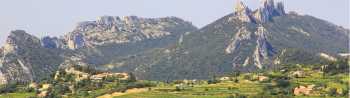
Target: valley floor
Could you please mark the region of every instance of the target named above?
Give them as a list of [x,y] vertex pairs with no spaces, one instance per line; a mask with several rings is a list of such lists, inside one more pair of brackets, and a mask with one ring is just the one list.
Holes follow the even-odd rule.
[[288,71],[281,70],[264,72],[246,73],[234,73],[219,77],[213,77],[213,79],[207,80],[178,80],[166,83],[158,81],[134,80],[135,79],[120,80],[120,78],[107,77],[99,81],[84,80],[76,81],[77,77],[73,77],[69,74],[62,75],[59,80],[48,82],[38,84],[35,89],[28,89],[27,86],[14,86],[14,88],[6,87],[0,90],[2,91],[0,92],[9,91],[9,93],[4,93],[0,94],[0,98],[37,98],[41,93],[46,94],[47,98],[125,98],[349,98],[349,88],[350,78],[348,73],[338,73],[328,74],[316,69],[305,67],[301,67],[297,68],[288,68]]
[[[257,98],[309,98],[348,98],[345,96],[341,97],[341,96],[334,97],[312,96],[296,96],[290,95],[290,96],[268,95],[259,95],[258,96],[259,92],[263,92],[263,90],[264,84],[255,83],[251,82],[244,82],[240,83],[221,83],[209,85],[200,85],[185,89],[181,91],[174,91],[175,87],[171,86],[159,87],[154,87],[149,90],[144,92],[132,93],[126,93],[120,96],[114,96],[113,98]],[[234,88],[232,89],[228,89],[229,87]],[[112,97],[103,97],[106,98],[110,98]],[[248,97],[243,97],[246,96],[249,95]]]

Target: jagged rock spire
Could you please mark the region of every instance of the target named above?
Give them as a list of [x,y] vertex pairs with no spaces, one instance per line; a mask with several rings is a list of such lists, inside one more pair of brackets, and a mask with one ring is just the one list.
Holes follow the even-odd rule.
[[276,8],[277,13],[280,15],[285,15],[286,14],[284,8],[283,2],[278,2]]
[[274,4],[275,4],[273,0],[261,0],[261,6],[267,8],[274,8]]
[[251,15],[252,11],[240,0],[237,0],[235,8],[235,15],[239,16],[237,18],[242,21],[245,22],[252,22],[253,20]]
[[68,37],[68,39],[67,44],[68,42],[68,48],[73,50],[79,48],[84,47],[85,46],[85,42],[84,37],[82,33],[75,33],[71,35]]
[[257,21],[262,23],[267,22],[271,20],[272,20],[273,17],[277,16],[281,16],[285,15],[284,7],[282,2],[278,2],[276,6],[275,5],[274,0],[262,0],[261,3],[261,5],[254,14],[254,16],[256,20]]
[[59,38],[55,37],[46,36],[42,38],[41,39],[41,45],[46,48],[52,48],[50,49],[57,48],[61,48],[63,45],[62,39],[61,41]]
[[235,11],[237,12],[241,12],[246,11],[247,7],[241,0],[237,0],[236,2]]
[[236,18],[244,22],[249,22],[264,23],[272,20],[273,17],[277,16],[281,16],[285,15],[285,13],[284,6],[282,2],[278,2],[275,6],[275,4],[274,0],[261,0],[261,5],[256,11],[252,11],[245,5],[244,4],[241,0],[237,0],[237,2],[235,8],[235,12]]

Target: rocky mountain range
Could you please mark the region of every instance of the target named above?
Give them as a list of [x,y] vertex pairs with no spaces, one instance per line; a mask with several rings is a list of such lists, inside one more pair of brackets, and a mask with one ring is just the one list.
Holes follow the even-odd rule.
[[274,3],[273,0],[263,0],[261,7],[253,11],[247,7],[242,3],[237,3],[235,12],[225,16],[206,26],[196,31],[186,33],[172,46],[164,48],[158,48],[152,51],[145,52],[136,56],[126,57],[119,59],[115,59],[113,63],[108,65],[119,65],[113,70],[120,71],[130,71],[135,72],[137,76],[143,79],[167,80],[178,79],[207,79],[216,75],[220,75],[233,72],[233,71],[250,72],[258,70],[268,70],[275,69],[284,64],[319,64],[325,61],[320,54],[326,54],[333,57],[337,57],[339,53],[348,53],[348,48],[349,30],[314,17],[306,15],[300,15],[294,12],[285,13],[282,3]]
[[165,47],[176,42],[179,37],[186,32],[197,30],[197,28],[190,23],[179,18],[174,17],[156,18],[144,18],[133,16],[118,17],[108,16],[103,16],[94,21],[80,22],[73,31],[68,33],[63,37],[52,37],[48,36],[41,38],[41,39],[31,35],[22,30],[16,30],[11,32],[3,48],[1,48],[0,57],[1,73],[0,73],[2,84],[5,84],[15,82],[23,83],[38,80],[48,76],[60,67],[70,66],[71,65],[90,66],[94,66],[98,67],[98,65],[106,64],[114,59],[118,57],[127,56],[159,47]]
[[109,16],[104,16],[100,17],[95,21],[88,21],[79,23],[73,31],[68,33],[61,37],[48,37],[38,38],[29,34],[21,30],[12,31],[5,44],[0,50],[0,80],[1,84],[14,83],[23,83],[40,80],[47,77],[58,69],[71,65],[89,66],[101,70],[117,72],[133,72],[139,79],[158,80],[191,79],[207,79],[213,76],[228,73],[235,71],[250,72],[258,70],[270,70],[278,67],[282,64],[309,64],[322,63],[324,55],[337,58],[339,54],[348,53],[349,42],[348,42],[350,31],[346,29],[323,20],[307,15],[300,15],[294,12],[286,13],[282,2],[275,3],[273,0],[262,0],[261,6],[257,9],[253,10],[249,8],[242,2],[238,2],[234,9],[234,12],[215,21],[202,28],[198,29],[189,22],[176,17],[154,18],[145,18],[134,16],[119,17]]

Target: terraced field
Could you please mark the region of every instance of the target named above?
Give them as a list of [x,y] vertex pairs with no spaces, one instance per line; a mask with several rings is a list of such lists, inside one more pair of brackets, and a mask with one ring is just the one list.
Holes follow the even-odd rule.
[[183,90],[179,91],[176,90],[176,86],[170,86],[156,87],[152,88],[148,91],[147,92],[137,93],[126,95],[115,97],[113,98],[227,98],[231,96],[232,95],[238,95],[236,94],[245,95],[256,95],[260,92],[262,92],[264,85],[262,84],[251,82],[245,81],[243,81],[238,83],[228,82],[220,83],[216,84],[200,85],[195,85],[192,87],[185,87]]
[[[344,90],[348,89],[347,84],[349,82],[349,78],[346,74],[342,74],[331,76],[323,76],[321,72],[311,71],[304,71],[309,73],[311,73],[302,78],[292,78],[289,80],[290,84],[289,91],[290,89],[290,94],[284,95],[272,95],[268,94],[270,89],[266,89],[269,85],[273,85],[273,82],[264,82],[245,80],[242,74],[238,78],[239,82],[227,81],[222,81],[216,84],[199,84],[185,87],[181,90],[176,90],[176,86],[169,84],[161,85],[156,87],[148,88],[148,91],[139,93],[127,94],[120,96],[112,97],[115,98],[235,98],[241,96],[245,96],[249,98],[261,97],[272,98],[348,98],[348,96],[329,96],[327,91],[331,88],[335,88],[338,93],[348,92]],[[315,95],[303,96],[296,96],[292,94],[292,90],[296,87],[302,85],[310,85],[313,84],[317,86],[314,90]],[[284,74],[273,73],[272,76],[276,76],[280,75],[283,76],[287,76]]]
[[[178,80],[168,83],[157,81],[138,80],[133,82],[120,82],[116,81],[108,82],[103,82],[102,87],[94,89],[85,89],[93,86],[89,84],[78,90],[74,93],[66,93],[65,97],[72,98],[143,98],[349,98],[349,89],[350,77],[344,73],[328,75],[318,70],[310,70],[308,67],[300,70],[305,74],[300,78],[290,74],[297,70],[292,70],[288,72],[276,72],[276,71],[260,73],[243,73],[236,76],[228,75],[226,80],[221,80],[221,78],[214,78],[210,80]],[[5,93],[0,95],[0,98],[28,98],[35,95],[36,92],[24,93],[26,86],[17,86],[17,93]],[[309,94],[295,94],[294,90],[302,86],[306,87],[310,85],[314,85]],[[258,77],[265,77],[265,80],[262,80]],[[57,88],[52,90],[58,90]]]

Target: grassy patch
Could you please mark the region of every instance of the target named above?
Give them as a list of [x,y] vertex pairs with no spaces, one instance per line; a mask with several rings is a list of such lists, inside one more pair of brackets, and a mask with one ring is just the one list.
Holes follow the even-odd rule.
[[2,94],[1,93],[0,98],[28,98],[36,96],[35,95],[35,93],[9,93],[5,94]]

